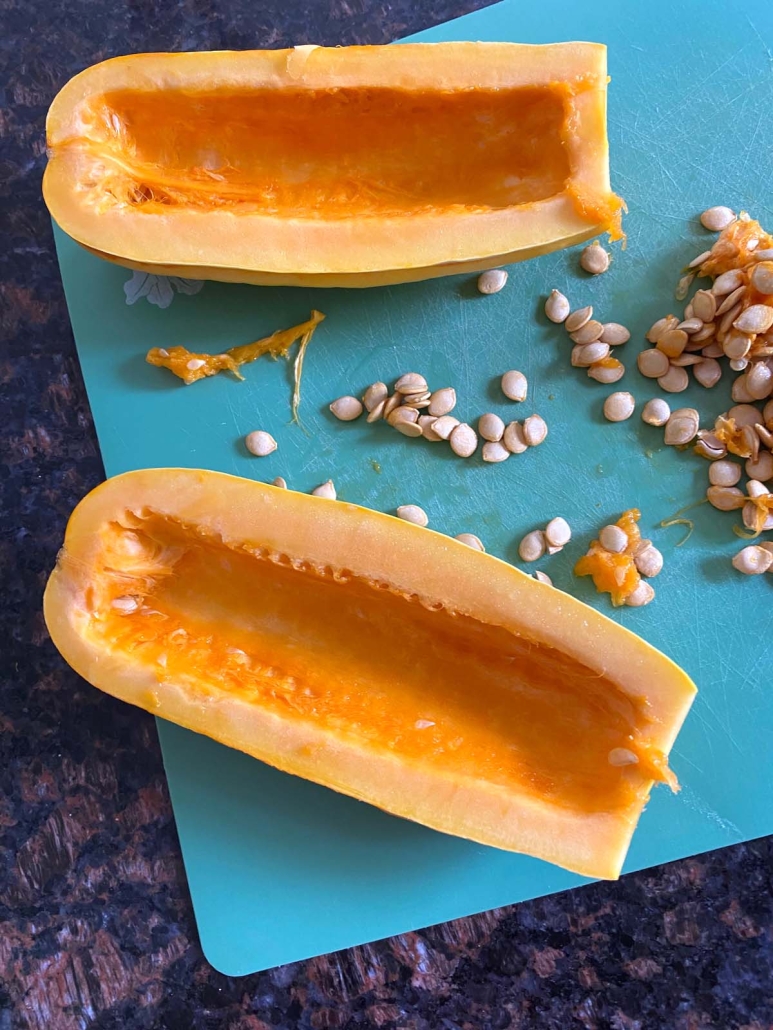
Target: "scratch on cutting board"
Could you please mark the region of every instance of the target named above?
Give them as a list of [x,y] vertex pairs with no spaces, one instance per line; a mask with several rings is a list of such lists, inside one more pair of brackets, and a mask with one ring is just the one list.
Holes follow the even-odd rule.
[[680,798],[688,807],[705,819],[721,829],[727,836],[729,841],[739,841],[744,839],[744,835],[740,828],[733,822],[723,817],[704,800],[695,790],[688,786],[683,786],[681,791]]
[[773,53],[758,29],[756,25],[747,13],[746,18],[747,22],[760,43],[767,57],[769,65],[773,70]]

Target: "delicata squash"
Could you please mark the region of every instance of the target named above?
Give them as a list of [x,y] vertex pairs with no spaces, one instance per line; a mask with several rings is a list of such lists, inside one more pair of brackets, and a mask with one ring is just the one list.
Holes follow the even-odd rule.
[[54,643],[75,670],[98,688],[285,770],[442,831],[542,858],[593,877],[617,877],[639,816],[655,780],[676,784],[666,758],[696,692],[686,674],[643,640],[576,600],[461,542],[377,512],[209,471],[157,469],[126,473],[99,486],[76,507],[45,595],[45,618]]
[[333,48],[305,46],[289,50],[135,55],[112,59],[85,70],[66,84],[52,103],[47,122],[49,159],[43,193],[54,220],[78,242],[105,258],[136,269],[179,276],[276,285],[365,286],[412,281],[519,260],[580,242],[607,230],[619,236],[621,201],[610,191],[606,126],[606,47],[588,42],[541,46],[464,42]]

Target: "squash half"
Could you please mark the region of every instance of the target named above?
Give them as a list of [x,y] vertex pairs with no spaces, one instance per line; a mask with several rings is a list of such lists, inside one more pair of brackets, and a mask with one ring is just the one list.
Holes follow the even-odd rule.
[[52,102],[47,121],[49,160],[44,179],[44,197],[54,220],[75,240],[103,257],[132,268],[180,276],[274,285],[365,286],[412,281],[512,262],[580,242],[608,230],[619,236],[621,200],[610,192],[606,124],[606,47],[589,42],[541,46],[467,42],[338,48],[298,47],[290,50],[132,55],[103,62],[75,76]]
[[[45,618],[54,643],[71,666],[92,685],[283,769],[441,831],[548,860],[589,876],[617,878],[638,818],[655,779],[675,782],[665,760],[696,692],[687,675],[647,643],[582,603],[459,541],[369,510],[205,470],[159,469],[127,473],[104,483],[82,501],[70,519],[62,552],[45,592]],[[610,764],[611,753],[632,755],[636,764]]]

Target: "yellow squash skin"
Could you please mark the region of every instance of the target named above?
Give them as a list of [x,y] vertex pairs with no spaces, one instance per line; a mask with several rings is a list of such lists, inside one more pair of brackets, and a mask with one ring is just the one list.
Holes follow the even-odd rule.
[[608,230],[619,236],[621,201],[610,191],[606,123],[606,47],[588,42],[539,46],[468,42],[339,48],[299,47],[290,50],[132,55],[107,61],[76,75],[53,100],[47,119],[48,160],[43,197],[59,226],[89,251],[128,267],[162,274],[260,284],[360,287],[398,283],[493,267],[572,245]]
[[[99,486],[75,509],[45,595],[45,618],[54,643],[75,671],[100,689],[283,769],[441,831],[545,859],[589,876],[616,878],[653,781],[672,777],[665,761],[696,691],[686,674],[644,641],[577,600],[453,539],[370,510],[208,471],[158,468],[128,473]],[[607,760],[612,748],[628,748],[639,761],[619,768]]]

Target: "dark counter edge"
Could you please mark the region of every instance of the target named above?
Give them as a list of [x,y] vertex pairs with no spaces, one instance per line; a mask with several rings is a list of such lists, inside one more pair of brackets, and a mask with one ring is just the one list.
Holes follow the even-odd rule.
[[160,1030],[316,1028],[483,1030],[503,1028],[646,1030],[769,1030],[773,1025],[773,843],[767,838],[590,886],[246,977],[230,978],[211,969],[200,951],[152,718],[86,687],[53,651],[40,615],[41,592],[73,505],[104,476],[70,330],[40,184],[45,158],[44,118],[51,99],[68,77],[100,59],[139,50],[234,49],[312,43],[384,43],[487,4],[462,0],[329,0],[291,8],[271,2],[257,12],[244,0],[225,5],[199,0],[154,4],[148,0],[52,0],[50,4],[0,0],[4,33],[0,102],[0,327],[0,404],[2,433],[0,559],[3,689],[0,704],[0,1030]]

